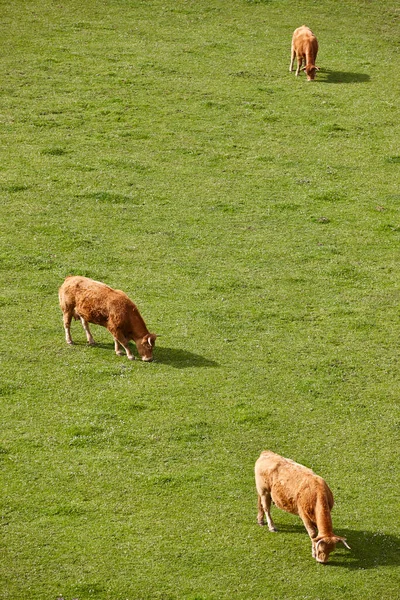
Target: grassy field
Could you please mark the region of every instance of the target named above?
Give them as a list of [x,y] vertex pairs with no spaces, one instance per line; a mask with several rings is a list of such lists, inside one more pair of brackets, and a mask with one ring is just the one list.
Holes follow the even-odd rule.
[[[398,470],[399,324],[400,161],[399,132],[399,10],[395,1],[277,0],[117,0],[97,1],[0,0],[1,45],[0,148],[0,359],[1,425],[0,598],[10,600],[217,600],[221,599],[276,600],[400,599]],[[312,560],[310,541],[299,519],[273,508],[277,535],[257,526],[253,468],[260,451],[268,448],[307,465],[327,480],[335,495],[334,532],[346,536],[352,552],[338,547],[326,568]],[[104,329],[92,327],[97,347],[88,347],[80,324],[71,325],[75,346],[66,346],[56,292],[67,274],[87,275],[125,291],[137,304],[150,330],[159,334],[153,363],[131,362],[114,354],[111,335]],[[306,22],[319,38],[318,75],[314,84],[289,72],[291,33]]]

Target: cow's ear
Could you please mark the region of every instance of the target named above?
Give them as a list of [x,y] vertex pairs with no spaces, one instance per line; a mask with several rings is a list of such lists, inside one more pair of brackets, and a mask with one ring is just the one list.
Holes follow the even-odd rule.
[[301,71],[305,71],[306,70],[306,66],[305,66],[301,68]]

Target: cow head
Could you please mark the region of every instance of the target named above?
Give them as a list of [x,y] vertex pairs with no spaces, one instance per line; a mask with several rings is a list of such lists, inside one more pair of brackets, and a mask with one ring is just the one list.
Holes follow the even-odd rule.
[[316,72],[320,70],[318,66],[308,64],[304,67],[301,69],[306,72],[308,82],[309,81],[315,80]]
[[136,341],[136,345],[139,353],[143,361],[150,362],[153,360],[153,350],[155,343],[156,338],[156,334],[147,333],[143,338]]
[[340,542],[343,543],[346,548],[350,549],[350,548],[346,541],[346,538],[333,535],[331,536],[319,536],[313,540],[313,556],[319,563],[325,564],[328,562],[330,553],[335,550],[336,544]]

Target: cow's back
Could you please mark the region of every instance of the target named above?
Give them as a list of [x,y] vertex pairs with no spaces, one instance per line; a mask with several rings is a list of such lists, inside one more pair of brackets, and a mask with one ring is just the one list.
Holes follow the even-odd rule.
[[119,290],[115,290],[105,284],[85,277],[77,276],[67,277],[60,289],[60,302],[72,307],[78,315],[87,321],[96,324],[106,326],[111,321],[125,322],[129,321],[131,312],[136,308],[134,304],[125,293]]
[[295,43],[301,41],[307,41],[311,42],[312,40],[316,40],[316,37],[312,31],[308,26],[304,25],[302,26],[297,28],[293,33],[292,41]]
[[298,514],[298,504],[300,499],[304,500],[307,504],[312,503],[315,492],[315,483],[320,481],[325,482],[310,469],[298,463],[269,451],[265,451],[260,456],[256,463],[256,479],[258,482],[257,487],[264,485],[271,495],[273,501],[277,507],[287,512],[294,514]]
[[315,60],[318,50],[318,44],[316,36],[313,33],[308,27],[304,25],[296,29],[293,34],[292,43],[295,49],[298,56],[305,58],[310,51]]

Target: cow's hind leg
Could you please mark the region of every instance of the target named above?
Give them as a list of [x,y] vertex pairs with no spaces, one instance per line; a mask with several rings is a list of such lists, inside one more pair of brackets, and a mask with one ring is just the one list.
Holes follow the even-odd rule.
[[95,345],[95,342],[90,331],[88,322],[82,317],[80,317],[81,322],[87,338],[89,345]]
[[277,530],[273,521],[270,513],[271,501],[271,497],[269,493],[265,492],[258,496],[258,515],[257,520],[260,525],[264,525],[264,513],[267,519],[268,529],[272,532],[276,532]]
[[292,46],[291,55],[291,61],[290,63],[289,72],[292,72],[293,70],[294,58],[295,60],[296,54],[294,49]]
[[70,329],[70,327],[73,315],[73,309],[69,309],[67,308],[64,310],[63,308],[63,325],[64,323],[65,336],[67,344],[72,345],[73,343],[71,336]]
[[261,500],[261,496],[259,494],[258,497],[258,509],[257,520],[258,524],[262,526],[265,524],[264,521],[264,511]]

